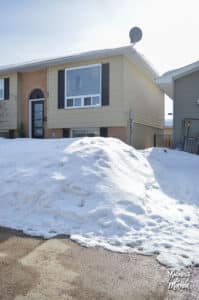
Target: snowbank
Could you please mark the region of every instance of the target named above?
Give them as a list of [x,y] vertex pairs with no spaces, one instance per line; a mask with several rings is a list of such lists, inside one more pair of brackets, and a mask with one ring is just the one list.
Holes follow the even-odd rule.
[[199,264],[199,156],[172,150],[157,149],[151,149],[144,151],[138,151],[116,139],[108,138],[84,138],[82,139],[39,140],[22,139],[12,140],[0,139],[0,225],[19,229],[31,235],[41,235],[47,238],[60,234],[70,234],[72,239],[85,246],[100,246],[114,251],[127,252],[135,251],[147,254],[157,254],[157,259],[165,265],[174,267]]

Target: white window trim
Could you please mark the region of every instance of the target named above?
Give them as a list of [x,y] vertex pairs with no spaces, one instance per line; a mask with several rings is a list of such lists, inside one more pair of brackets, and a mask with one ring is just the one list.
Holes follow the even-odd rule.
[[0,97],[0,101],[6,100],[5,99],[5,92],[4,83],[4,79],[2,77],[0,80],[1,81],[3,82],[3,95],[1,99]]
[[[85,65],[77,67],[66,68],[65,71],[65,109],[84,109],[101,107],[102,105],[101,93],[102,81],[101,83],[102,69],[101,64],[91,64],[89,65]],[[82,69],[87,68],[91,68],[96,66],[99,66],[100,68],[100,93],[98,94],[80,95],[76,96],[72,96],[68,97],[67,94],[67,71],[70,70]],[[84,105],[84,98],[87,97],[96,97],[94,96],[99,96],[99,104],[95,105]],[[67,99],[75,99],[77,98],[81,98],[81,106],[74,106],[68,107],[67,104]]]

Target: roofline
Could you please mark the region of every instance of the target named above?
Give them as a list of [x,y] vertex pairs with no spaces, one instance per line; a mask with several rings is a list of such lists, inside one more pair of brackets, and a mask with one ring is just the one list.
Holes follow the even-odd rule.
[[132,60],[136,64],[140,66],[154,81],[158,76],[158,74],[145,58],[134,49],[131,45],[121,47],[89,51],[65,56],[61,57],[47,59],[28,62],[24,63],[16,64],[5,66],[0,67],[0,73],[1,75],[18,72],[25,72],[34,71],[47,68],[51,66],[61,65],[69,63],[78,62],[82,62],[87,61],[93,59],[105,58],[120,55],[124,55]]
[[190,74],[199,70],[199,61],[197,61],[193,63],[182,67],[177,69],[172,70],[165,73],[156,79],[156,82],[159,86],[169,97],[174,98],[173,88],[174,84],[174,81],[180,78]]

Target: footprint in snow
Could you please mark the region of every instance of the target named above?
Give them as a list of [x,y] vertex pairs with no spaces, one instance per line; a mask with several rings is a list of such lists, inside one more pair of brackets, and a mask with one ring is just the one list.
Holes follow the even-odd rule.
[[169,243],[163,243],[163,246],[167,249],[173,248],[171,247],[173,246]]
[[145,184],[145,188],[148,190],[153,189],[159,189],[160,188],[156,182],[153,182]]
[[154,214],[150,215],[150,217],[154,220],[159,223],[163,222],[162,218],[158,215],[152,215]]

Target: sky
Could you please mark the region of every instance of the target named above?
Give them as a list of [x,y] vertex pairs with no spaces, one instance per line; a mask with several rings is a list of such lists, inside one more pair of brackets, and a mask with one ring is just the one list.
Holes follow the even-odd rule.
[[[0,65],[4,65],[37,59],[51,57],[62,56],[66,54],[89,50],[129,45],[129,30],[135,26],[139,26],[143,32],[143,38],[135,47],[140,52],[150,61],[155,69],[161,74],[167,71],[193,62],[198,60],[199,54],[198,32],[199,26],[199,0],[159,0],[0,0]],[[172,111],[172,102],[166,97],[166,115]]]

